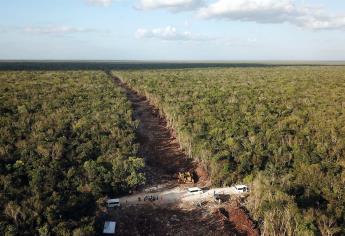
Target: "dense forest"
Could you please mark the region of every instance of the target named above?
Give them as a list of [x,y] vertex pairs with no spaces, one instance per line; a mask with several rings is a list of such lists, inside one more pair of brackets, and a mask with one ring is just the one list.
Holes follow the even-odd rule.
[[145,161],[136,157],[138,146],[135,142],[134,131],[138,124],[132,120],[132,109],[124,95],[113,83],[105,73],[96,71],[86,72],[69,71],[63,72],[9,72],[0,72],[0,213],[0,235],[94,235],[98,226],[96,216],[103,199],[107,196],[111,196],[128,191],[145,182],[142,170]]
[[345,67],[319,67],[233,68],[225,69],[153,70],[131,71],[112,71],[132,87],[149,98],[169,120],[171,126],[177,130],[178,137],[184,149],[194,158],[201,161],[208,168],[214,185],[231,185],[237,183],[248,183],[253,189],[246,205],[253,217],[259,222],[263,235],[345,235]]

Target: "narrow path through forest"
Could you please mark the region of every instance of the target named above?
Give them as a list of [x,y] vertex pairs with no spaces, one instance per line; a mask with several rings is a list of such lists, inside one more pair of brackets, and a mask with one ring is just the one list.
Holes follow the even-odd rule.
[[207,180],[207,174],[202,168],[184,153],[179,144],[171,129],[167,127],[167,122],[164,117],[161,117],[159,111],[143,96],[139,94],[115,76],[108,72],[116,84],[124,90],[128,99],[132,103],[133,109],[133,119],[140,121],[137,131],[138,141],[140,143],[139,152],[139,156],[145,159],[146,167],[145,172],[147,179],[147,186],[157,186],[161,185],[165,186],[178,185],[178,172],[191,172],[195,173],[199,184],[205,184]]
[[[160,194],[160,199],[170,199],[174,202],[183,198],[188,202],[193,202],[193,196],[186,196],[185,188],[192,186],[178,183],[178,172],[190,172],[196,174],[197,186],[202,187],[209,186],[209,179],[207,174],[200,165],[187,156],[181,149],[173,131],[167,126],[167,122],[164,117],[161,117],[159,111],[143,96],[138,93],[110,72],[106,73],[112,78],[116,85],[122,88],[133,107],[133,119],[138,120],[139,124],[137,131],[138,142],[140,145],[139,152],[139,156],[144,158],[146,166],[145,171],[147,182],[143,191],[139,191],[136,195],[126,196],[120,199],[121,203],[121,210],[112,209],[108,211],[108,218],[116,221],[118,226],[117,233],[119,235],[238,235],[259,236],[258,232],[255,228],[253,223],[248,217],[244,210],[237,207],[231,207],[228,202],[221,206],[213,203],[208,207],[203,207],[195,208],[195,203],[186,209],[177,206],[165,207],[160,207],[156,204],[137,204],[135,203],[138,198],[144,198],[148,189]],[[212,189],[205,192],[204,197],[211,196],[214,191]],[[198,202],[202,199],[196,195]],[[230,212],[235,212],[230,217]]]

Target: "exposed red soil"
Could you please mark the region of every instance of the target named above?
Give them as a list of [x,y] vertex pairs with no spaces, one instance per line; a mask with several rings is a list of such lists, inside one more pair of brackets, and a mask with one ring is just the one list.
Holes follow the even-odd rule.
[[[124,208],[109,213],[108,217],[117,221],[117,235],[206,235],[243,235],[256,236],[260,234],[255,228],[253,223],[244,210],[239,207],[232,205],[226,205],[222,208],[214,208],[214,212],[204,208],[198,208],[186,210],[173,206],[169,209],[165,208],[158,208],[154,206],[145,206]],[[209,177],[205,169],[186,155],[181,148],[176,138],[175,132],[168,127],[165,118],[160,116],[159,111],[143,96],[139,94],[118,78],[111,75],[115,83],[125,91],[128,99],[132,103],[134,112],[133,118],[140,122],[137,132],[138,140],[140,144],[139,155],[144,158],[147,166],[145,170],[148,183],[147,186],[156,186],[160,184],[178,185],[177,173],[189,171],[195,173],[198,177],[199,185],[207,185]]]
[[196,174],[199,181],[206,182],[208,178],[207,172],[199,165],[186,155],[181,148],[177,140],[173,130],[168,127],[166,119],[160,116],[159,112],[146,98],[130,88],[118,78],[114,77],[114,81],[125,90],[128,100],[132,103],[133,109],[133,118],[140,121],[137,131],[138,141],[140,144],[139,155],[145,159],[146,165],[146,173],[148,185],[156,185],[166,183],[173,183],[178,184],[178,173],[188,171]]
[[189,210],[174,208],[167,209],[157,208],[153,206],[143,206],[139,207],[132,207],[124,209],[116,215],[118,226],[118,235],[181,235],[185,236],[204,235],[223,236],[227,235],[236,236],[258,236],[259,232],[254,227],[252,223],[247,219],[244,211],[240,211],[236,208],[229,207],[229,209],[221,208],[215,209],[212,213],[207,209],[197,208]]
[[235,202],[233,202],[224,208],[220,208],[219,211],[221,213],[226,217],[229,223],[228,225],[229,229],[229,231],[236,232],[236,235],[241,236],[258,236],[260,235],[259,231],[256,226],[253,222],[249,217],[245,210],[241,207]]

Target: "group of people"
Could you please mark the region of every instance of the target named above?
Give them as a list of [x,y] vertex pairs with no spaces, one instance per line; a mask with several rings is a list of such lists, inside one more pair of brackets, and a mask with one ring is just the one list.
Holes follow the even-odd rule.
[[[154,201],[159,200],[159,196],[158,195],[156,196],[151,195],[149,196],[145,196],[143,200],[146,201]],[[138,197],[138,201],[141,201],[141,199],[142,198]]]

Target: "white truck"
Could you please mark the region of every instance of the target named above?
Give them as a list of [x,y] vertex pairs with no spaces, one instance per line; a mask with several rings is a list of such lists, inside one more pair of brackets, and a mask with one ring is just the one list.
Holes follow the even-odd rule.
[[188,188],[187,191],[189,194],[193,194],[194,195],[199,194],[203,194],[203,190],[197,187],[192,187],[194,188]]
[[118,199],[108,199],[107,202],[107,207],[110,208],[119,207],[120,205],[120,200]]
[[248,186],[244,185],[236,185],[234,186],[235,192],[235,193],[239,194],[244,193],[248,193],[249,191],[249,190]]

